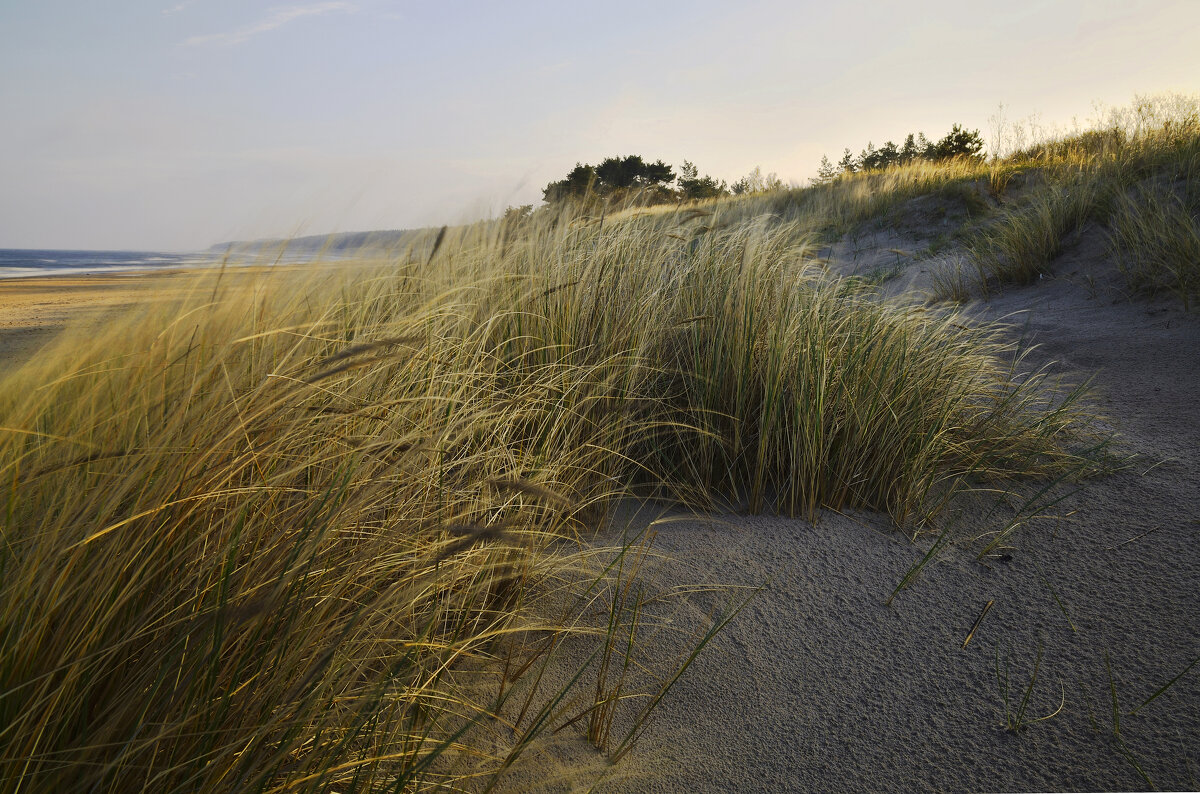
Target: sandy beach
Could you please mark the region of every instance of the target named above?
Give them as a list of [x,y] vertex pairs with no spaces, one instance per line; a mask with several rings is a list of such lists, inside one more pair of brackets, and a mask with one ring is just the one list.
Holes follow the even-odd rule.
[[69,323],[83,323],[96,322],[108,312],[135,304],[152,296],[174,292],[184,271],[159,271],[154,272],[18,278],[0,279],[0,361],[8,365],[25,360],[50,341]]
[[972,3],[594,3],[170,2],[10,2],[2,10],[0,190],[0,794],[352,794],[633,794],[1200,791],[1200,30],[1200,0]]
[[[148,302],[177,299],[195,287],[198,281],[212,278],[214,271],[207,268],[188,268],[89,274],[76,276],[22,277],[0,279],[0,365],[13,366],[28,359],[70,324],[79,328],[100,322],[111,312],[117,312]],[[254,279],[270,272],[291,272],[297,268],[292,266],[261,267],[252,265],[231,268],[221,277],[226,284],[236,284],[237,280]]]

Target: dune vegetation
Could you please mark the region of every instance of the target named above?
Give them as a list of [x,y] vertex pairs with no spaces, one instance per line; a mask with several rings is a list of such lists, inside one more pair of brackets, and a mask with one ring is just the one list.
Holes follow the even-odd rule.
[[[934,194],[960,201],[991,189],[964,242],[984,277],[972,290],[1036,274],[1074,227],[1103,218],[1133,284],[1195,296],[1196,117],[1132,134],[1099,133],[989,162],[972,158],[845,175],[819,186],[652,207],[568,204],[463,227],[415,233],[404,247],[301,272],[257,275],[220,271],[198,278],[188,298],[112,317],[101,332],[68,334],[0,382],[0,477],[4,525],[0,556],[0,787],[3,791],[404,790],[441,785],[482,790],[541,738],[561,728],[582,733],[612,758],[628,752],[648,711],[693,657],[685,654],[644,698],[624,701],[613,660],[637,655],[636,611],[622,615],[632,566],[606,564],[642,553],[635,545],[601,554],[586,541],[614,500],[629,495],[665,498],[694,509],[772,510],[816,519],[821,508],[881,510],[909,533],[927,529],[962,491],[1059,478],[1086,468],[1102,438],[1081,390],[1029,365],[1005,327],[977,323],[944,306],[883,299],[870,284],[827,274],[819,255],[821,243],[863,222],[884,223],[907,199]],[[597,652],[564,689],[522,688],[566,635],[593,636]],[[610,604],[608,627],[583,620],[584,604]],[[629,731],[611,728],[617,707],[633,710]],[[1138,190],[1179,211],[1153,213]]]

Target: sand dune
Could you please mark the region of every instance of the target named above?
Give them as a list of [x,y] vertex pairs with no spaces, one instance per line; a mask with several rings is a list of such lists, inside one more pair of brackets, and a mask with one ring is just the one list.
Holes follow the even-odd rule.
[[[653,717],[641,745],[601,781],[600,790],[648,791],[721,790],[1094,790],[1196,787],[1200,760],[1200,675],[1186,675],[1144,709],[1128,714],[1197,658],[1200,614],[1200,429],[1195,420],[1200,402],[1200,323],[1171,300],[1129,300],[1100,248],[1085,237],[1056,264],[1058,275],[967,307],[980,317],[1005,318],[1036,347],[1031,361],[1049,363],[1072,379],[1094,378],[1095,390],[1119,434],[1117,454],[1134,456],[1120,472],[1086,481],[1078,491],[1013,535],[1008,553],[983,563],[953,544],[887,607],[883,602],[934,540],[911,543],[879,514],[823,515],[818,523],[764,516],[677,517],[658,526],[655,548],[666,555],[646,572],[648,585],[664,591],[710,582],[722,588],[672,600],[659,613],[684,634],[700,630],[736,587],[763,588],[700,657]],[[0,356],[12,364],[31,354],[69,319],[94,323],[104,312],[182,284],[175,275],[22,279],[0,283]],[[964,508],[953,524],[965,538],[996,530],[1003,521],[982,502]],[[617,512],[603,544],[617,527],[644,525],[663,511],[630,503]],[[513,771],[513,787],[546,788],[545,755]],[[1041,662],[1023,719],[1054,716],[1018,731],[1005,730],[1025,696],[1040,649]],[[565,765],[598,758],[581,740],[567,741]],[[906,283],[920,285],[926,263],[901,257]],[[989,601],[993,604],[965,649],[963,642]],[[832,267],[853,270],[853,262],[832,251]],[[1113,733],[1113,688],[1120,713],[1120,735]],[[1008,705],[996,670],[1007,665]],[[682,649],[664,641],[663,660]]]
[[[952,545],[887,607],[882,603],[934,539],[912,545],[881,516],[824,514],[817,524],[775,517],[731,515],[661,524],[655,546],[670,557],[652,575],[663,590],[699,582],[765,587],[708,649],[663,705],[633,762],[642,777],[611,788],[630,791],[805,790],[967,791],[1136,790],[1149,788],[1130,756],[1157,788],[1195,790],[1200,769],[1200,676],[1193,671],[1132,717],[1127,714],[1200,656],[1200,425],[1200,322],[1173,301],[1128,300],[1096,240],[1085,238],[1055,264],[1060,275],[970,306],[979,316],[1006,317],[1034,345],[1033,362],[1057,362],[1056,369],[1080,381],[1092,376],[1099,400],[1120,433],[1116,453],[1136,456],[1117,474],[1097,478],[1012,537],[1010,552],[985,564]],[[1009,661],[1009,711],[1019,708],[1041,647],[1044,653],[1025,717],[1057,716],[1015,732],[1005,730],[1005,707],[995,663]],[[981,505],[960,515],[955,525],[967,537],[994,530],[1004,521]],[[708,593],[675,615],[699,626],[721,598]],[[1120,712],[1120,738],[1114,735],[1108,657]],[[987,603],[994,602],[966,649],[962,644]]]

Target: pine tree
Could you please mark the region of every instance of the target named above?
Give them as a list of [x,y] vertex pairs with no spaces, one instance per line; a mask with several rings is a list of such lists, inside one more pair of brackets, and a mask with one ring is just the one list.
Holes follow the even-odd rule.
[[896,144],[889,140],[878,150],[878,155],[879,167],[884,168],[897,164],[899,161],[899,150]]
[[879,168],[879,162],[878,153],[872,142],[868,142],[867,147],[860,155],[859,161],[861,170],[875,170]]
[[562,180],[548,184],[543,192],[543,198],[548,204],[568,199],[584,197],[596,188],[597,176],[595,170],[591,165],[577,163],[574,169]]
[[595,167],[595,172],[600,186],[607,191],[620,190],[632,187],[636,184],[643,173],[646,165],[639,155],[630,155],[623,158],[617,157],[608,157]]
[[965,130],[958,124],[954,124],[951,131],[936,144],[937,159],[948,159],[956,157],[979,158],[984,146],[983,140],[978,130],[970,131]]
[[842,157],[838,164],[839,174],[846,174],[855,172],[857,169],[854,158],[850,150],[846,148]]
[[686,159],[680,169],[680,175],[678,181],[679,191],[684,199],[699,199],[710,198],[728,194],[728,187],[724,181],[718,181],[707,175],[700,177],[697,167]]
[[817,177],[814,181],[817,184],[825,184],[830,182],[838,176],[838,169],[829,161],[828,157],[823,155],[820,164]]
[[936,146],[926,138],[923,132],[919,132],[917,138],[916,145],[919,155],[922,159],[931,160],[936,159]]

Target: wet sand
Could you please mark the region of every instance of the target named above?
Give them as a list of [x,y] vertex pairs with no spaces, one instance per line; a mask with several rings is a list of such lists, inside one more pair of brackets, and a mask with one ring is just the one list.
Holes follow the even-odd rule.
[[80,323],[98,322],[106,313],[124,306],[130,306],[155,295],[172,294],[189,275],[186,271],[166,271],[0,279],[0,365],[11,366],[26,360],[52,340],[69,322]]

